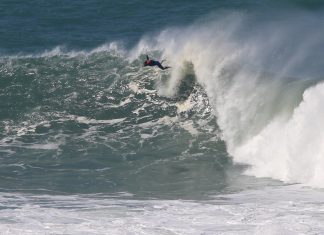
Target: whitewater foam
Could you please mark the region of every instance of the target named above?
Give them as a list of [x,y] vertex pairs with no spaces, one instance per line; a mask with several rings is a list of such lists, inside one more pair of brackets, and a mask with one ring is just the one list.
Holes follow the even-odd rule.
[[323,176],[324,164],[321,158],[324,153],[324,149],[323,145],[324,137],[323,133],[319,131],[324,119],[324,111],[322,101],[324,97],[323,89],[324,85],[321,83],[314,87],[310,88],[305,91],[303,100],[295,110],[291,118],[287,120],[276,119],[263,129],[264,130],[244,144],[235,149],[234,156],[237,156],[237,160],[241,162],[246,162],[252,165],[247,173],[262,177],[275,177],[282,180],[290,182],[302,182],[313,186],[322,187],[324,175]]
[[0,227],[3,234],[44,234],[48,233],[91,234],[182,234],[265,234],[318,234],[324,231],[323,223],[323,201],[322,193],[294,186],[286,186],[260,190],[248,190],[244,192],[230,195],[217,195],[213,200],[207,201],[163,200],[133,200],[131,194],[121,194],[109,197],[99,194],[95,195],[73,196],[30,195],[22,193],[11,194],[3,193],[0,199],[2,205]]

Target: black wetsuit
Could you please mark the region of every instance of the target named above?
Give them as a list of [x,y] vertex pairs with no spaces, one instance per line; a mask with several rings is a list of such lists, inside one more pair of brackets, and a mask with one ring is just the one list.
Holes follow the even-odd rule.
[[152,66],[157,66],[161,69],[163,70],[167,68],[168,67],[163,67],[159,61],[151,60],[150,59],[150,63],[147,65]]

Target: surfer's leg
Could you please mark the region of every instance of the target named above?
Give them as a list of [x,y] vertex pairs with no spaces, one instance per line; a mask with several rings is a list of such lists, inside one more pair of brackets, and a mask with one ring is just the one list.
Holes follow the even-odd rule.
[[157,66],[162,70],[164,70],[170,68],[169,66],[165,67],[163,67],[159,61],[153,61],[152,65],[149,66]]
[[155,64],[157,66],[161,69],[164,70],[165,69],[161,64],[160,62],[156,61]]

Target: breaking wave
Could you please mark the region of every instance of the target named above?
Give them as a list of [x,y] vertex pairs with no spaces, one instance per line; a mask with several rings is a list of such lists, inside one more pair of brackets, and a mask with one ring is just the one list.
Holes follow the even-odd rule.
[[208,17],[187,28],[179,28],[167,29],[154,38],[143,38],[132,52],[142,53],[146,50],[162,50],[162,57],[172,62],[173,69],[168,82],[170,88],[160,92],[167,96],[172,96],[182,76],[185,64],[191,63],[198,82],[206,91],[228,152],[237,163],[244,163],[250,166],[245,173],[260,177],[269,177],[292,183],[296,182],[319,187],[323,187],[324,173],[323,146],[324,138],[320,127],[324,120],[324,99],[323,68],[322,64],[324,44],[323,31],[320,26],[324,16],[297,11],[281,13],[268,12],[265,16],[246,14],[239,12],[230,13],[218,12],[217,17],[213,16]]
[[[288,15],[277,14],[261,16],[238,12],[218,12],[186,28],[175,27],[166,29],[156,35],[146,35],[132,48],[123,48],[120,43],[110,43],[89,51],[68,51],[61,47],[35,55],[2,56],[0,61],[1,87],[1,152],[6,156],[2,171],[8,175],[7,188],[14,180],[17,188],[25,186],[24,180],[33,179],[35,175],[62,172],[69,175],[66,185],[72,185],[80,181],[88,185],[95,180],[98,187],[113,188],[125,186],[129,192],[133,180],[140,180],[144,186],[156,187],[150,182],[154,168],[158,173],[155,179],[162,179],[168,182],[170,176],[163,166],[172,165],[181,171],[181,164],[190,159],[199,159],[203,156],[215,160],[220,177],[211,178],[208,187],[215,182],[215,178],[222,178],[229,162],[225,150],[235,162],[248,165],[247,174],[259,177],[268,177],[291,183],[300,183],[323,188],[324,152],[324,137],[320,130],[324,115],[323,101],[324,95],[322,84],[324,36],[321,26],[323,16],[301,12],[292,12]],[[146,54],[158,59],[165,59],[171,70],[161,72],[152,68],[141,68]],[[47,178],[34,183],[50,190],[62,190],[62,185],[58,176],[53,184],[45,187]],[[202,167],[199,179],[203,180],[215,173],[207,163]],[[17,166],[9,157],[17,153],[24,157]],[[152,160],[147,157],[152,152],[157,157]],[[69,190],[78,191],[77,187],[69,186]],[[31,150],[34,154],[32,158],[27,157]],[[175,144],[170,136],[179,141]]]

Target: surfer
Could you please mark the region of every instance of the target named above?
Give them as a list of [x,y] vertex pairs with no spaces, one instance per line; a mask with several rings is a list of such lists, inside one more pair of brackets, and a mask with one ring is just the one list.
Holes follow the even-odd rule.
[[163,67],[165,66],[162,66],[162,64],[164,60],[161,61],[161,62],[154,60],[150,60],[148,55],[146,55],[147,60],[144,62],[144,66],[157,66],[161,69],[164,70],[172,67],[167,66]]

